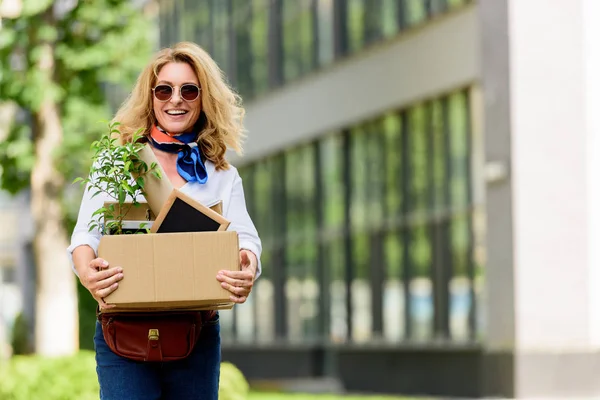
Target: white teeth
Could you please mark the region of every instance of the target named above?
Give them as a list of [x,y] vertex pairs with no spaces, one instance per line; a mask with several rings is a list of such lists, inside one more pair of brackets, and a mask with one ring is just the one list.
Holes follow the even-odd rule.
[[187,113],[187,111],[181,110],[171,110],[167,111],[167,114],[172,115],[179,115]]

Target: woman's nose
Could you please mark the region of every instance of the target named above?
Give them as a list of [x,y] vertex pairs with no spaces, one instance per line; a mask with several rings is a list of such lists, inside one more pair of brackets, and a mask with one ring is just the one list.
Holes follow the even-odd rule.
[[172,96],[170,100],[172,103],[177,104],[181,103],[182,100],[180,94],[180,89],[178,88],[174,88]]

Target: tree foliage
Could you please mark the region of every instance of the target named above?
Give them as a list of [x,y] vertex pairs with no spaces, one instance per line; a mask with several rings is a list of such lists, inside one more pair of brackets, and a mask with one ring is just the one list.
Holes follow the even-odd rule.
[[[58,168],[64,173],[68,181],[88,168],[90,161],[89,145],[93,138],[98,138],[106,127],[101,121],[110,119],[110,109],[107,102],[107,94],[116,87],[132,83],[151,50],[150,39],[151,25],[139,8],[135,8],[130,0],[81,0],[74,2],[39,0],[24,0],[22,13],[17,19],[3,19],[0,31],[0,102],[7,101],[16,103],[21,111],[11,127],[7,138],[0,143],[0,186],[14,193],[27,186],[33,162],[33,137],[36,133],[31,127],[31,115],[37,111],[44,100],[53,100],[58,104],[64,136],[63,146],[55,156]],[[42,54],[43,43],[52,43],[54,54],[54,76],[50,79],[36,67]]]
[[[0,103],[17,106],[16,118],[10,122],[2,121],[0,144],[0,188],[14,193],[31,186],[32,213],[36,228],[33,243],[37,271],[36,304],[36,349],[47,353],[54,345],[47,339],[57,335],[64,340],[57,348],[64,352],[71,333],[69,324],[58,324],[42,317],[56,313],[69,313],[71,297],[66,295],[73,277],[66,265],[66,233],[72,230],[80,198],[77,191],[65,191],[65,184],[89,169],[92,153],[89,145],[106,130],[104,121],[111,119],[108,101],[115,88],[121,88],[132,83],[151,50],[150,35],[154,29],[141,10],[135,7],[132,0],[8,0],[23,2],[19,16],[1,19],[0,36]],[[89,348],[93,323],[94,300],[78,285],[80,293],[80,344]],[[57,212],[55,206],[61,202],[67,206]]]

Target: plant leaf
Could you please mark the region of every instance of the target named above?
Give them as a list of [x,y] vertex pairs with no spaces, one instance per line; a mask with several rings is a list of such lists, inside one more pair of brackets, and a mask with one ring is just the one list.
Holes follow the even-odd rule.
[[119,186],[118,191],[118,200],[120,205],[122,205],[124,203],[126,198],[126,194],[122,187],[123,186]]

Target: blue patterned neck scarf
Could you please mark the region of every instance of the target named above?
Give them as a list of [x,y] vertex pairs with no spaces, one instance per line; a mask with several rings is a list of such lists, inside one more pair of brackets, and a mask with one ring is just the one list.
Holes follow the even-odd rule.
[[150,143],[156,148],[166,152],[178,154],[177,163],[177,168],[179,175],[188,182],[197,182],[202,184],[206,183],[208,177],[206,168],[202,159],[202,155],[196,141],[198,134],[197,132],[188,132],[174,136],[170,135],[161,128],[155,125],[152,129],[149,138]]

